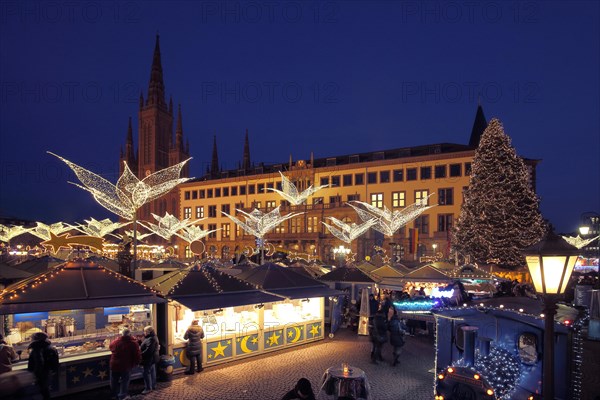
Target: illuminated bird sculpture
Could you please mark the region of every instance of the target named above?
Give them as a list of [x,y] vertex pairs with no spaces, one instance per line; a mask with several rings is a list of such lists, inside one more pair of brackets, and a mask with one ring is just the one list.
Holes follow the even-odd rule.
[[204,230],[196,225],[185,226],[179,233],[175,234],[185,241],[189,243],[199,240],[207,236],[211,233],[218,231],[216,230]]
[[579,235],[575,237],[567,236],[563,236],[561,237],[570,244],[574,246],[579,249],[581,249],[600,237],[600,236],[598,236],[591,238],[586,239],[582,238]]
[[11,239],[15,237],[30,231],[30,228],[25,228],[22,226],[14,225],[16,226],[7,226],[0,224],[0,241],[4,242],[9,243]]
[[276,192],[286,200],[292,205],[299,205],[305,202],[309,197],[319,190],[323,188],[329,186],[327,185],[318,186],[316,187],[310,186],[305,190],[299,193],[297,187],[287,178],[280,172],[279,172],[282,178],[282,190],[271,188],[266,189]]
[[331,220],[332,225],[322,222],[326,227],[332,235],[343,241],[347,243],[351,243],[355,239],[363,234],[371,227],[377,223],[377,218],[372,218],[366,221],[361,224],[352,223],[348,224],[334,217],[328,217],[329,220]]
[[36,236],[41,239],[46,240],[50,240],[52,235],[58,236],[66,232],[77,228],[69,224],[61,222],[59,222],[49,225],[47,225],[41,222],[36,222],[36,226],[30,230],[30,233]]
[[154,224],[149,222],[140,224],[150,231],[166,240],[170,240],[172,236],[176,235],[178,231],[198,221],[191,221],[188,219],[180,220],[176,217],[172,215],[167,212],[163,218],[155,214],[151,214],[158,223]]
[[89,220],[84,220],[87,225],[81,224],[77,227],[78,230],[90,236],[103,237],[124,226],[130,222],[121,223],[117,222],[113,222],[107,218],[99,221],[92,218]]
[[[387,236],[392,236],[400,228],[416,218],[425,211],[433,206],[427,205],[427,201],[431,194],[427,198],[406,207],[401,210],[397,210],[391,211],[385,206],[381,209],[364,202],[356,201],[348,203],[358,214],[363,221],[368,221],[375,218],[377,222],[371,227]],[[358,204],[355,205],[350,203]]]

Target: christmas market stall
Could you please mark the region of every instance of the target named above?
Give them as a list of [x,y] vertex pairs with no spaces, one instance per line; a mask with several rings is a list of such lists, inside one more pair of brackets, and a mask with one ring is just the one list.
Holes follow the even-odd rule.
[[[59,352],[60,360],[59,372],[51,376],[51,391],[55,396],[109,384],[109,344],[125,326],[130,328],[135,336],[143,337],[143,328],[149,325],[156,326],[156,304],[165,302],[164,298],[151,289],[140,283],[91,261],[78,260],[64,263],[44,272],[25,279],[6,288],[0,294],[0,310],[2,330],[8,343],[13,346],[19,355],[19,360],[13,367],[14,371],[27,368],[28,349],[33,333],[44,331]],[[134,376],[142,371],[135,369]]]
[[[194,319],[198,320],[206,333],[203,344],[203,365],[214,365],[264,353],[323,338],[323,296],[328,294],[329,288],[309,278],[304,277],[292,271],[278,278],[283,280],[283,285],[273,274],[263,273],[265,269],[286,269],[271,264],[245,272],[247,282],[210,265],[197,265],[172,272],[147,283],[166,295],[170,299],[167,315],[169,349],[175,357],[174,369],[180,369],[188,365],[185,349],[186,341],[182,338]],[[255,271],[263,271],[256,275],[251,273]]]
[[[464,398],[525,399],[541,399],[543,378],[544,340],[545,324],[542,301],[523,297],[502,297],[471,302],[462,306],[434,310],[437,328],[436,349],[436,379],[435,386],[436,398],[453,398],[453,394],[462,393]],[[583,344],[582,328],[586,319],[579,317],[578,310],[560,303],[554,321],[554,369],[553,380],[555,399],[581,399],[582,354]]]

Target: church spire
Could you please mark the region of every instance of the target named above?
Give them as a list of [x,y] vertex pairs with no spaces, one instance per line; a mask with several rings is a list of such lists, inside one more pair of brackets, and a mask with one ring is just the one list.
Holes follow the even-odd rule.
[[249,170],[251,165],[250,156],[249,137],[248,133],[248,129],[246,127],[245,141],[243,153],[243,158],[241,167],[245,170]]
[[182,118],[181,109],[181,104],[178,104],[178,110],[176,126],[176,135],[175,148],[180,151],[184,151],[183,140]]
[[217,177],[219,172],[220,172],[219,167],[218,155],[217,148],[216,133],[214,136],[213,146],[212,157],[210,172],[211,177]]
[[488,124],[483,112],[481,104],[478,104],[477,110],[469,142],[469,146],[474,147],[478,147],[481,137],[486,128]]
[[148,93],[147,105],[158,105],[165,106],[164,89],[163,74],[161,62],[161,58],[159,40],[159,35],[157,34],[151,70]]

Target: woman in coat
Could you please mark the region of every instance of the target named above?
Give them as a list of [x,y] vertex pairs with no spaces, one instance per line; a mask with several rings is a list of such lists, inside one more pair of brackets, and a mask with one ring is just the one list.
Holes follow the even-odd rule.
[[202,327],[200,327],[197,320],[193,320],[191,326],[187,330],[184,335],[184,339],[188,341],[186,350],[187,356],[190,361],[189,369],[184,374],[194,374],[194,369],[195,359],[197,366],[197,372],[201,372],[203,370],[202,365],[202,345],[201,341],[204,337],[204,333]]
[[143,370],[143,376],[145,388],[142,392],[142,394],[146,394],[156,389],[156,364],[159,360],[159,348],[160,348],[158,339],[152,326],[148,326],[144,328],[144,340],[141,345],[141,350]]

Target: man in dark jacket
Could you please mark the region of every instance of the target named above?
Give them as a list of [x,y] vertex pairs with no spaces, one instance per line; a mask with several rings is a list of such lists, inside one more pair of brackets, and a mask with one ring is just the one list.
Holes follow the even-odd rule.
[[146,394],[156,389],[156,363],[160,360],[159,349],[160,348],[158,339],[152,326],[148,326],[144,328],[145,338],[141,345],[141,350],[143,370],[143,376],[145,387],[141,394]]
[[49,380],[50,374],[53,370],[55,373],[58,369],[58,355],[57,351],[51,344],[46,333],[42,332],[37,332],[32,335],[32,343],[28,346],[29,356],[27,369],[34,374],[36,381],[44,400],[50,399]]
[[0,374],[12,371],[12,364],[19,359],[14,349],[4,340],[4,336],[0,333]]
[[404,336],[406,333],[405,327],[402,321],[398,317],[397,313],[394,313],[392,317],[389,322],[390,339],[390,343],[393,348],[393,359],[392,366],[396,366],[399,362],[400,353],[402,348],[405,343],[404,340]]
[[373,345],[371,355],[371,359],[374,364],[377,364],[378,361],[384,361],[381,353],[383,344],[387,341],[387,323],[384,315],[381,309],[376,312],[372,322],[371,336],[371,340]]
[[187,330],[184,335],[184,339],[188,341],[186,351],[187,356],[190,362],[189,368],[184,374],[193,374],[195,368],[194,364],[197,363],[197,372],[199,373],[203,370],[202,363],[202,345],[201,341],[204,337],[204,333],[203,329],[199,325],[197,320],[193,320],[191,326]]
[[141,362],[141,351],[136,339],[131,336],[131,332],[128,328],[124,328],[121,336],[112,342],[109,347],[112,353],[110,359],[110,384],[112,396],[118,398],[119,400],[128,399],[128,390],[130,379],[131,370]]

